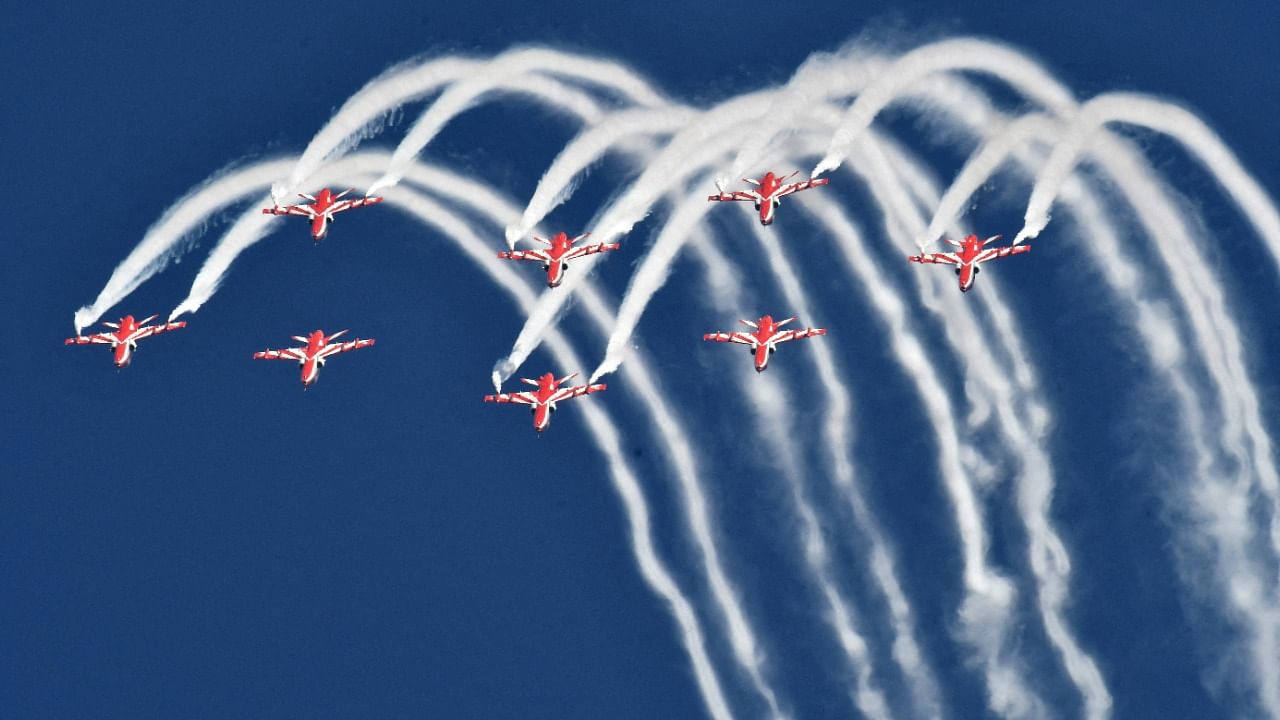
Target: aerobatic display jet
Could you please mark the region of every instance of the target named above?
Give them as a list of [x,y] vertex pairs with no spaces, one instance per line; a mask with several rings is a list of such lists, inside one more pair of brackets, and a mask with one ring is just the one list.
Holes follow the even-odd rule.
[[773,222],[775,210],[783,197],[804,190],[828,184],[829,178],[811,179],[793,183],[785,183],[799,171],[796,171],[785,177],[778,177],[772,172],[768,172],[762,177],[758,179],[743,178],[743,181],[755,186],[755,189],[725,193],[722,187],[719,194],[709,196],[707,200],[724,202],[735,201],[748,201],[753,202],[759,214],[760,223],[766,227]]
[[271,208],[263,208],[261,213],[280,216],[293,215],[310,218],[311,222],[311,235],[317,243],[323,239],[336,213],[363,206],[381,203],[384,199],[380,197],[365,197],[349,200],[340,199],[353,190],[349,189],[335,195],[327,188],[323,188],[315,196],[299,193],[299,197],[309,200],[311,204],[303,204],[283,206],[277,205]]
[[604,384],[589,385],[561,388],[562,384],[576,376],[576,373],[557,379],[549,371],[536,380],[521,377],[521,382],[536,387],[536,390],[517,393],[485,395],[484,402],[528,404],[533,412],[533,427],[539,433],[543,432],[549,424],[551,415],[557,408],[558,402],[584,395],[603,391],[608,387]]
[[137,349],[137,340],[185,327],[186,321],[150,326],[146,324],[158,316],[153,315],[139,322],[131,315],[126,315],[117,322],[102,322],[111,331],[88,335],[80,335],[65,340],[64,345],[104,344],[113,346],[114,362],[117,368],[124,368],[130,363],[133,351]]
[[301,365],[301,379],[304,390],[317,380],[320,369],[329,357],[336,354],[375,345],[375,339],[359,339],[347,342],[333,343],[335,339],[349,331],[343,330],[328,336],[321,330],[317,329],[308,336],[291,336],[295,340],[305,345],[303,347],[275,350],[269,350],[253,353],[253,359],[277,360],[289,360],[297,362]]
[[710,333],[703,336],[704,341],[729,342],[749,345],[754,358],[756,372],[763,372],[767,367],[769,356],[776,351],[776,347],[779,343],[827,334],[824,328],[813,328],[782,331],[778,329],[795,320],[795,316],[776,323],[770,315],[764,315],[755,322],[743,319],[739,321],[752,328],[754,332],[720,332]]
[[565,232],[558,232],[549,240],[535,236],[533,239],[550,246],[548,250],[516,250],[499,252],[498,257],[502,259],[539,261],[547,274],[547,284],[551,289],[559,286],[563,279],[563,273],[568,267],[567,262],[577,258],[597,253],[620,249],[620,243],[599,243],[590,245],[576,246],[576,242],[591,234],[587,233],[570,239]]
[[983,240],[974,235],[969,235],[962,243],[947,238],[946,243],[958,248],[959,252],[926,253],[908,257],[909,262],[933,264],[948,264],[956,266],[955,271],[959,279],[959,289],[965,293],[971,288],[980,269],[979,265],[991,260],[1030,251],[1030,245],[1019,245],[987,249],[985,246],[1000,238],[1000,234]]

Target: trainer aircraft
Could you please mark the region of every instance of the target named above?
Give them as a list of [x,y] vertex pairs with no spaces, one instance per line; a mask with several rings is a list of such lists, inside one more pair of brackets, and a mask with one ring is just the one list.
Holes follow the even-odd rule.
[[969,235],[962,243],[947,238],[947,243],[959,249],[959,252],[926,253],[908,257],[909,262],[932,264],[953,264],[959,281],[959,289],[965,293],[971,288],[980,269],[979,265],[994,259],[1029,252],[1031,248],[1028,244],[986,249],[987,245],[999,239],[1000,235],[992,236],[983,241],[974,235]]
[[767,367],[769,357],[775,350],[779,343],[827,334],[825,328],[815,328],[788,330],[784,331],[779,328],[795,320],[795,316],[777,322],[769,315],[764,315],[754,322],[744,319],[739,321],[754,330],[750,332],[718,332],[706,334],[702,338],[707,341],[738,343],[748,345],[754,357],[755,368],[757,372],[763,372]]
[[275,360],[286,360],[298,362],[301,366],[301,380],[305,391],[317,379],[320,368],[325,365],[326,359],[336,354],[372,346],[376,343],[374,339],[361,339],[337,343],[332,342],[349,330],[343,330],[328,336],[321,330],[317,329],[308,336],[292,336],[293,340],[303,343],[302,347],[257,352],[253,354],[253,359]]
[[123,368],[130,363],[133,351],[137,349],[138,340],[185,327],[187,322],[166,323],[159,325],[146,325],[158,316],[153,315],[139,322],[131,315],[126,315],[117,322],[102,322],[111,331],[79,336],[65,339],[64,345],[100,344],[112,346],[116,368]]
[[772,172],[768,172],[759,179],[742,178],[755,188],[744,191],[722,192],[708,197],[709,201],[729,202],[734,201],[748,201],[753,203],[759,214],[760,223],[766,227],[773,222],[775,210],[783,197],[804,190],[828,184],[828,178],[812,179],[791,183],[785,182],[798,173],[798,170],[785,177],[778,177]]
[[568,267],[568,261],[591,254],[620,249],[620,243],[599,243],[590,245],[576,246],[576,242],[588,236],[589,232],[570,239],[565,232],[558,232],[549,240],[536,236],[532,239],[550,246],[548,250],[516,250],[499,252],[498,257],[502,259],[535,261],[542,263],[543,270],[547,273],[547,287],[556,288],[562,281],[564,272]]
[[604,391],[607,386],[603,384],[575,386],[567,388],[561,387],[566,382],[575,377],[576,373],[557,379],[549,371],[536,380],[521,377],[521,382],[536,387],[533,391],[484,395],[483,402],[510,403],[529,405],[533,415],[533,427],[539,433],[543,432],[549,424],[551,414],[556,411],[558,402],[584,395]]
[[271,208],[264,208],[261,213],[280,216],[293,215],[310,218],[311,222],[311,235],[314,241],[320,242],[327,233],[328,226],[334,219],[334,214],[355,208],[380,203],[384,200],[380,197],[366,197],[349,200],[340,199],[350,193],[351,188],[335,195],[327,188],[323,188],[315,196],[299,193],[299,197],[312,201],[308,204],[303,204],[283,206],[277,205]]

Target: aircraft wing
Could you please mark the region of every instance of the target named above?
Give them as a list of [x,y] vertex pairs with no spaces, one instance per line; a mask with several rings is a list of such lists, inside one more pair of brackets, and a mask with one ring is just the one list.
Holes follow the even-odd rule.
[[754,347],[759,344],[755,336],[749,333],[741,332],[734,332],[730,333],[720,332],[705,334],[703,338],[704,341],[727,342],[746,344],[750,345]]
[[1017,245],[1004,247],[987,249],[978,254],[975,259],[975,263],[982,263],[990,260],[1031,251],[1031,246],[1027,245]]
[[182,328],[186,326],[186,321],[180,321],[175,323],[166,323],[162,325],[150,326],[142,328],[135,333],[133,339],[140,339]]
[[820,178],[818,179],[811,179],[799,182],[789,184],[779,189],[774,195],[776,199],[797,192],[829,184],[829,178]]
[[607,251],[618,250],[620,247],[620,243],[612,243],[608,244],[602,243],[575,247],[560,258],[564,261],[570,260],[589,255]]
[[769,341],[774,344],[784,342],[816,336],[826,335],[826,329],[822,328],[809,328],[778,332]]
[[384,199],[381,197],[365,197],[349,200],[341,200],[336,202],[330,207],[329,211],[330,215],[340,212],[359,207],[381,203]]
[[114,339],[110,334],[104,333],[98,333],[87,336],[83,335],[71,338],[67,338],[64,342],[65,345],[104,344],[112,344]]
[[317,358],[326,358],[333,355],[353,350],[375,345],[375,339],[358,339],[353,341],[330,344],[327,345],[317,353]]
[[908,257],[908,262],[913,262],[931,264],[949,264],[960,265],[964,263],[956,253],[925,253],[924,254]]
[[297,362],[301,362],[305,360],[305,348],[291,348],[280,350],[269,350],[253,353],[253,359],[277,360],[289,360]]
[[290,215],[309,217],[314,217],[316,213],[310,205],[292,205],[288,206],[277,206],[270,208],[263,208],[261,213],[265,214],[281,216]]
[[718,201],[722,202],[733,201],[749,201],[753,202],[759,199],[755,194],[741,191],[734,191],[729,193],[722,192],[718,194],[708,196],[708,201]]
[[549,402],[557,402],[596,392],[604,391],[607,387],[606,384],[598,384],[594,385],[584,385],[560,389],[549,398]]
[[515,392],[517,393],[485,395],[483,399],[484,402],[507,403],[512,403],[530,405],[537,405],[537,400],[533,393],[525,392]]
[[534,261],[546,263],[551,261],[551,257],[542,251],[534,250],[515,250],[511,251],[505,251],[498,253],[497,257],[501,259],[524,260]]

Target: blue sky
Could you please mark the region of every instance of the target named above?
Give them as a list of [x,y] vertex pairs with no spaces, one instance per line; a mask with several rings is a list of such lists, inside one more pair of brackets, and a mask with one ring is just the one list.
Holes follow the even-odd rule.
[[[613,413],[651,510],[656,549],[693,600],[731,708],[745,718],[764,711],[718,625],[662,447],[621,371],[606,394],[574,402],[537,439],[524,412],[481,404],[489,371],[523,324],[510,302],[444,239],[385,206],[348,214],[320,247],[290,222],[242,256],[219,292],[185,330],[144,342],[131,367],[118,373],[102,348],[63,348],[75,309],[92,300],[115,266],[175,199],[227,164],[299,151],[351,93],[392,64],[417,56],[488,55],[532,43],[615,58],[678,99],[700,105],[785,81],[806,57],[859,36],[884,37],[901,49],[960,33],[997,39],[1028,52],[1082,98],[1116,89],[1173,97],[1205,117],[1273,198],[1280,183],[1275,5],[1007,3],[962,9],[912,1],[892,6],[844,2],[792,12],[773,3],[669,7],[509,3],[480,8],[412,3],[15,8],[0,50],[12,92],[1,122],[6,142],[4,272],[15,339],[0,357],[10,410],[3,415],[12,471],[1,485],[0,709],[5,717],[703,717],[705,709],[670,612],[637,572],[624,512],[574,403],[598,403]],[[1055,224],[1031,254],[996,269],[1056,418],[1045,444],[1058,482],[1051,514],[1073,558],[1071,628],[1099,665],[1120,717],[1240,718],[1253,700],[1230,651],[1239,631],[1221,618],[1217,597],[1180,577],[1187,479],[1172,399],[1098,279]],[[850,717],[850,682],[806,572],[776,446],[757,436],[757,409],[735,394],[748,358],[695,340],[734,321],[705,298],[701,266],[685,257],[651,307],[637,335],[691,434],[727,566],[764,645],[766,675],[794,717]],[[786,207],[771,231],[792,249],[814,303],[849,374],[859,422],[850,443],[871,505],[892,545],[949,718],[987,714],[982,682],[955,636],[960,574],[955,527],[920,406],[892,359],[884,329],[816,229]],[[1143,139],[1148,155],[1216,231],[1209,255],[1246,337],[1247,360],[1272,437],[1278,428],[1274,264],[1210,179],[1169,142]],[[502,101],[465,113],[430,146],[428,158],[463,170],[523,203],[575,126],[526,102]],[[839,509],[817,441],[798,443],[801,471],[832,545],[841,586],[860,609],[878,678],[895,704],[908,692],[892,672],[881,598],[869,583],[865,539]],[[377,347],[335,359],[305,394],[293,366],[248,359],[316,326],[379,339]],[[1078,716],[1081,702],[1049,648],[1032,606],[1017,610],[1018,657],[1054,716]],[[994,563],[1027,588],[1025,540],[1001,457],[984,500]],[[215,227],[194,250],[103,318],[169,312],[219,235]],[[820,388],[801,349],[785,348],[768,370],[795,400],[794,427],[806,439],[821,435]],[[603,162],[552,222],[578,229],[633,176],[622,160]],[[947,146],[900,114],[886,119],[948,178],[972,146]],[[662,215],[635,228],[599,276],[616,300]],[[987,195],[974,221],[1012,235],[1028,190],[1025,183]],[[763,267],[749,262],[740,277],[749,297],[789,315]],[[833,195],[875,227],[868,192],[854,187]],[[604,346],[580,326],[565,328],[591,364]],[[420,105],[374,143],[393,145]],[[940,359],[937,374],[956,387],[963,369]],[[519,375],[540,375],[552,360],[540,351]],[[884,278],[900,294],[910,289],[903,266]],[[882,260],[907,253],[877,233]],[[742,225],[721,225],[727,251]]]

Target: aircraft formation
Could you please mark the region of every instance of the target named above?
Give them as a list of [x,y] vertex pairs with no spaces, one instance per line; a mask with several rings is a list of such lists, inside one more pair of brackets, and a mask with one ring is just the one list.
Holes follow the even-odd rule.
[[[606,390],[606,384],[565,386],[577,373],[558,378],[550,371],[536,379],[520,378],[535,390],[484,395],[483,402],[525,405],[532,410],[534,431],[542,434],[560,402]],[[756,320],[740,320],[750,331],[714,332],[705,334],[702,340],[747,345],[757,372],[766,371],[770,357],[781,343],[827,334],[826,328],[780,329],[798,318],[793,316],[779,321],[767,313]],[[533,240],[548,246],[544,249],[499,251],[498,259],[540,262],[549,289],[560,287],[570,261],[590,255],[620,250],[621,243],[576,244],[590,233],[571,237],[562,230],[548,239],[533,236]],[[375,339],[359,339],[343,342],[333,342],[349,330],[328,334],[318,328],[306,336],[291,336],[303,346],[255,352],[252,359],[295,361],[301,366],[301,380],[304,390],[314,383],[329,356],[375,345]],[[962,241],[946,240],[957,252],[923,253],[907,257],[910,263],[954,265],[961,293],[970,290],[983,262],[1028,252],[1031,246],[986,247],[1002,236],[996,235],[983,240],[972,234]],[[771,225],[783,197],[830,183],[826,178],[788,182],[797,172],[782,177],[768,171],[760,178],[742,178],[751,188],[708,195],[710,202],[753,202],[761,226]],[[344,198],[352,189],[336,194],[324,187],[314,195],[298,194],[309,203],[263,208],[262,214],[305,217],[310,220],[310,235],[317,244],[324,238],[337,213],[383,202],[381,197]],[[65,345],[103,344],[112,346],[116,368],[128,366],[138,340],[185,327],[186,321],[148,325],[157,315],[138,321],[128,314],[116,322],[103,322],[108,331],[65,339]]]

